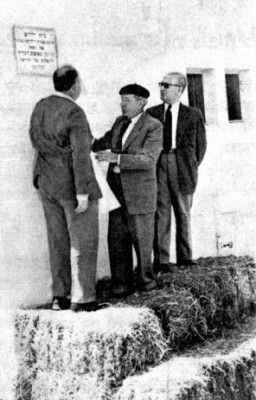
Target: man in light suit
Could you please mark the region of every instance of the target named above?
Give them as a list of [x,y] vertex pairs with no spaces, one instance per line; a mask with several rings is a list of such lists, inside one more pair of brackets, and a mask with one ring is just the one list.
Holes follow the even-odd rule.
[[57,310],[70,308],[74,311],[93,311],[99,308],[95,298],[95,287],[98,240],[98,200],[101,196],[101,192],[95,177],[90,157],[92,137],[90,129],[85,113],[75,102],[81,91],[81,81],[78,73],[71,65],[65,65],[54,72],[53,81],[56,92],[52,95],[39,101],[36,105],[31,117],[30,132],[31,141],[37,152],[37,158],[34,171],[34,185],[39,191],[43,206],[46,220],[50,257],[50,261],[53,283],[53,298],[52,309]]
[[163,80],[159,83],[160,89],[160,96],[163,103],[159,105],[149,108],[147,111],[150,115],[160,120],[164,124],[163,133],[163,150],[160,156],[158,166],[158,200],[156,216],[155,236],[154,243],[154,267],[156,272],[160,271],[165,272],[169,272],[171,213],[171,207],[173,207],[176,221],[176,258],[178,266],[191,266],[197,264],[192,259],[191,232],[191,211],[193,195],[197,185],[198,167],[202,161],[206,150],[206,137],[203,117],[199,109],[186,106],[180,102],[180,98],[186,86],[186,78],[183,74],[176,72],[171,72],[164,76]]
[[105,161],[110,162],[107,177],[108,183],[121,204],[120,208],[110,212],[109,219],[108,241],[112,282],[112,291],[115,296],[125,296],[134,290],[134,283],[132,248],[134,246],[137,257],[137,280],[136,285],[139,290],[148,291],[157,287],[153,274],[151,257],[153,245],[154,227],[154,215],[156,208],[157,192],[156,169],[156,163],[162,147],[162,125],[159,121],[143,111],[149,96],[149,91],[140,85],[130,84],[120,89],[122,115],[116,119],[112,128],[104,136],[93,143],[93,150],[99,153],[96,156],[99,161]]

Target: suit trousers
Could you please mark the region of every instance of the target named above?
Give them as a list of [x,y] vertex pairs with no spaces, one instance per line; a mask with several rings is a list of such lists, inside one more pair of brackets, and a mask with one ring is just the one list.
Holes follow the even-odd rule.
[[125,290],[132,288],[134,284],[133,265],[133,255],[132,251],[133,245],[135,250],[137,258],[137,284],[140,286],[146,286],[154,280],[152,268],[152,262],[151,258],[152,254],[154,231],[154,213],[140,214],[130,215],[124,206],[109,212],[109,221],[108,240],[110,263],[113,287]]
[[171,213],[171,208],[173,208],[176,224],[176,260],[178,264],[185,260],[191,260],[192,256],[191,231],[191,211],[193,196],[192,194],[182,194],[179,187],[178,175],[176,157],[175,153],[170,152],[166,154],[164,152],[160,157],[158,168],[158,199],[155,226],[154,251],[154,264],[164,263],[168,263],[170,259]]
[[95,287],[96,283],[97,253],[98,249],[98,200],[89,201],[88,209],[82,213],[76,214],[75,211],[76,204],[75,200],[60,200],[53,198],[40,189],[40,193],[46,220],[49,249],[50,262],[53,284],[53,296],[71,296],[71,301],[75,303],[84,303],[94,301],[96,296],[96,291]]

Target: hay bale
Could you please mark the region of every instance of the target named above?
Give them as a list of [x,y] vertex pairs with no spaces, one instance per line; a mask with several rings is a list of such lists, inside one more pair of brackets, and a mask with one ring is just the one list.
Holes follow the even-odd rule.
[[[103,387],[106,395],[109,390],[116,386],[127,376],[146,369],[148,365],[155,365],[162,359],[166,346],[157,317],[148,309],[135,309],[130,307],[120,308],[113,307],[94,313],[82,313],[76,314],[69,311],[54,312],[43,310],[19,310],[16,315],[16,339],[19,358],[20,377],[17,390],[21,394],[28,397],[33,395],[32,399],[41,400],[46,400],[46,397],[41,397],[43,381],[48,385],[50,381],[41,379],[48,374],[52,376],[52,381],[55,386],[64,371],[69,376],[77,382],[77,375],[92,379],[99,387]],[[38,393],[36,387],[41,388]],[[51,391],[52,387],[46,389]]]
[[255,399],[256,389],[256,339],[254,338],[241,345],[235,350],[226,355],[216,355],[213,357],[205,357],[201,358],[191,357],[176,357],[165,363],[157,367],[150,369],[150,371],[139,376],[129,377],[124,381],[122,386],[114,396],[114,400],[167,400],[208,400],[250,400]]
[[57,372],[53,373],[51,372],[39,371],[32,387],[30,400],[31,399],[68,400],[108,400],[112,399],[112,391],[103,383],[105,382],[100,383],[93,377],[86,375],[79,375],[63,372],[64,373]]
[[207,382],[207,378],[203,376],[200,362],[196,359],[184,357],[176,357],[171,360],[160,365],[141,375],[125,379],[122,386],[114,396],[114,400],[176,400],[181,392],[187,388],[189,389],[192,385],[196,384],[201,386]]
[[[222,285],[223,289],[222,301],[223,307],[223,317],[224,325],[232,327],[246,317],[255,314],[256,306],[256,293],[255,289],[256,285],[256,266],[252,257],[247,256],[241,257],[230,256],[228,257],[219,257],[215,258],[213,264],[209,263],[207,264],[205,260],[203,261],[202,266],[206,274],[212,272]],[[223,282],[228,283],[223,286]],[[232,294],[230,293],[233,286]],[[229,291],[226,290],[230,287]]]
[[134,306],[144,306],[152,309],[159,318],[171,349],[176,348],[180,349],[186,345],[219,335],[225,328],[233,328],[247,316],[252,314],[253,308],[256,304],[256,296],[255,292],[256,282],[256,268],[251,257],[222,257],[202,259],[198,260],[199,264],[198,268],[189,268],[171,273],[160,275],[159,282],[161,289],[144,294],[136,294],[128,297],[124,302]]
[[166,338],[169,346],[169,350],[181,348],[195,341],[195,339],[202,340],[207,336],[207,323],[201,307],[197,299],[192,295],[190,290],[184,289],[177,290],[172,286],[144,294],[131,296],[126,300],[130,305],[143,306],[154,310],[161,323]]
[[189,289],[194,297],[198,300],[207,321],[208,329],[208,334],[215,334],[221,332],[223,327],[232,328],[246,316],[252,314],[253,309],[252,305],[256,303],[255,289],[256,279],[256,268],[252,261],[249,257],[237,257],[232,256],[228,257],[223,257],[199,260],[199,267],[195,269],[181,271],[174,274],[163,275],[160,279],[162,286],[174,286],[177,290],[185,288]]
[[190,290],[193,296],[198,300],[207,321],[208,329],[208,333],[214,334],[219,332],[224,327],[234,327],[239,320],[240,316],[240,309],[239,307],[241,296],[239,296],[236,282],[227,269],[222,267],[217,266],[209,271],[204,270],[181,272],[172,277],[172,283],[177,290],[184,287]]
[[239,301],[241,314],[250,315],[251,313],[255,313],[256,309],[256,266],[253,259],[250,257],[233,257],[230,261],[229,268],[229,272],[233,277],[236,282],[238,289],[238,293],[240,296]]
[[[256,283],[256,270],[252,258],[228,257],[200,259],[198,268],[160,276],[161,289],[142,294],[134,294],[115,307],[95,313],[81,313],[42,311],[18,311],[16,317],[16,340],[19,372],[18,370],[17,400],[107,400],[112,398],[113,393],[125,378],[124,385],[115,397],[116,400],[153,400],[172,399],[181,400],[238,399],[234,393],[247,393],[243,386],[253,387],[254,359],[251,353],[246,360],[234,358],[232,368],[221,358],[201,361],[188,358],[174,359],[152,370],[152,375],[143,374],[137,377],[126,377],[145,371],[149,366],[158,364],[163,358],[167,359],[171,353],[166,351],[166,340],[171,351],[218,334],[226,327],[233,327],[253,311],[256,303],[255,287]],[[109,281],[105,280],[98,290],[105,296],[109,290]],[[242,397],[238,400],[252,399],[253,397]],[[231,386],[233,391],[228,391]]]
[[246,256],[241,257],[231,256],[226,257],[219,257],[213,258],[199,259],[200,267],[208,274],[212,271],[216,270],[216,275],[217,273],[221,279],[223,273],[227,272],[236,285],[238,306],[239,307],[240,317],[244,314],[246,315],[250,314],[255,311],[256,297],[256,293],[255,289],[256,285],[256,266],[254,261],[252,257]]

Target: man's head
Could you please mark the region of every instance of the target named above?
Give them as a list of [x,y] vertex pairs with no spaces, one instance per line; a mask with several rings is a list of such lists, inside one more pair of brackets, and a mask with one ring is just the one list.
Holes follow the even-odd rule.
[[179,72],[170,72],[164,76],[161,82],[159,82],[161,100],[171,105],[178,101],[186,87],[187,83],[185,75]]
[[129,117],[127,118],[132,118],[142,112],[144,108],[147,103],[147,100],[150,95],[150,93],[147,89],[142,86],[135,84],[130,84],[125,86],[120,89],[119,93],[121,96],[121,107],[122,113],[123,115]]
[[56,91],[62,92],[68,95],[75,100],[80,96],[81,90],[81,81],[78,73],[76,69],[70,65],[64,65],[61,67],[56,69],[53,75],[53,79],[54,87]]

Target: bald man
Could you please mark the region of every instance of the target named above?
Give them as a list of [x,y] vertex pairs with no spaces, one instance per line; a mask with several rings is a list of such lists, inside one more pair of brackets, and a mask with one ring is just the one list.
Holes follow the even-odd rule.
[[206,137],[204,123],[202,114],[199,109],[186,106],[180,102],[180,98],[186,86],[186,77],[182,74],[178,72],[170,72],[164,76],[162,80],[159,84],[162,104],[149,108],[147,111],[150,115],[160,120],[164,124],[163,139],[163,150],[160,156],[158,164],[158,198],[155,227],[154,250],[154,264],[155,272],[168,272],[170,269],[170,241],[171,219],[171,210],[173,207],[176,223],[176,261],[178,266],[184,266],[188,267],[196,264],[192,257],[191,232],[191,211],[193,196],[197,184],[198,168],[203,159],[206,149]]
[[98,200],[102,195],[95,176],[90,156],[92,137],[89,124],[84,111],[75,103],[81,92],[81,81],[77,70],[70,65],[64,65],[56,70],[53,75],[53,81],[55,93],[39,101],[36,105],[31,116],[30,135],[32,143],[37,152],[37,159],[34,172],[34,185],[39,191],[43,206],[46,220],[53,285],[53,296],[52,309],[57,310],[70,308],[74,311],[94,311],[102,307],[96,303],[96,293],[95,289],[98,241]]

